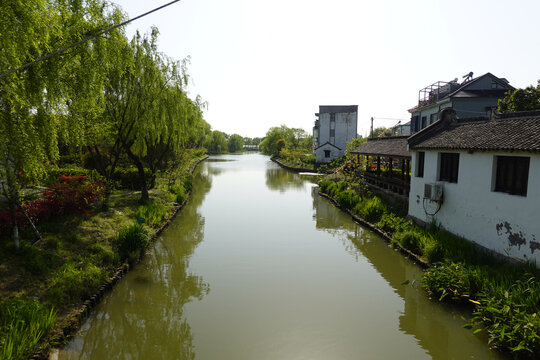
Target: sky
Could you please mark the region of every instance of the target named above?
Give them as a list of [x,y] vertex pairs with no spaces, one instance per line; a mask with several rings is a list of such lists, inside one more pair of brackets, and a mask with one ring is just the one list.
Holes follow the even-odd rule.
[[[358,134],[364,136],[369,133],[370,118],[374,116],[374,126],[390,127],[410,120],[409,109],[417,104],[419,90],[437,81],[463,80],[463,75],[474,72],[474,78],[488,72],[507,79],[517,88],[535,85],[540,78],[540,0],[445,0],[331,0],[183,0],[126,26],[126,33],[130,39],[137,29],[144,34],[154,25],[160,30],[159,47],[162,52],[178,60],[190,56],[191,64],[187,70],[192,79],[188,89],[190,97],[200,96],[209,103],[204,117],[214,130],[250,137],[263,137],[270,127],[283,125],[304,129],[310,133],[320,105],[358,105]],[[164,4],[171,0],[113,0],[132,18]]]

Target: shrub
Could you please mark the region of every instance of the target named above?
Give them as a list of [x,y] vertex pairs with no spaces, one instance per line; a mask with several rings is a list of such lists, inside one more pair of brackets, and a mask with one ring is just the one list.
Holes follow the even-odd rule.
[[180,204],[182,204],[185,198],[185,195],[186,191],[184,186],[179,184],[178,185],[174,185],[170,187],[169,191],[173,194],[176,195],[175,201]]
[[472,296],[476,296],[478,291],[481,290],[480,282],[476,273],[469,268],[460,263],[451,263],[449,264],[440,264],[427,270],[423,276],[423,287],[432,295],[438,297],[439,301],[447,300],[462,301],[467,301]]
[[189,192],[192,190],[193,184],[192,180],[188,178],[187,178],[183,180],[183,185],[186,191]]
[[413,226],[401,217],[397,216],[393,213],[384,213],[381,218],[377,224],[378,227],[387,232],[393,233],[396,232],[400,232],[408,230]]
[[337,202],[342,206],[348,209],[352,209],[359,201],[359,197],[357,196],[353,190],[347,190],[340,192],[337,196]]
[[328,190],[330,186],[330,185],[334,183],[335,182],[331,181],[324,180],[319,182],[320,191],[323,193],[328,194]]
[[421,248],[422,253],[426,260],[430,263],[434,263],[443,260],[444,256],[443,250],[441,246],[431,235],[426,235],[421,237]]
[[[113,175],[113,179],[116,187],[122,189],[126,189],[137,190],[141,188],[141,185],[139,177],[138,169],[134,167],[127,167],[125,168],[116,168]],[[145,171],[147,182],[147,187],[149,187],[151,182],[151,172],[148,168],[143,171]]]
[[138,218],[143,218],[146,223],[151,226],[155,226],[161,223],[162,219],[167,213],[167,208],[163,204],[156,202],[149,202],[148,204],[142,205],[137,209],[136,216]]
[[414,231],[406,231],[397,235],[399,242],[403,247],[417,254],[421,254],[421,249],[422,235]]
[[[97,201],[102,194],[104,189],[103,183],[99,181],[91,181],[85,176],[73,176],[61,175],[59,183],[51,186],[42,192],[44,198],[22,205],[25,211],[34,223],[56,216],[74,213],[90,216],[88,210],[90,206]],[[0,211],[0,232],[4,233],[10,231],[11,227],[11,219],[9,210]],[[30,224],[21,211],[17,211],[17,222],[22,229],[26,227]]]
[[130,263],[132,263],[140,258],[148,246],[149,244],[149,238],[148,231],[140,224],[137,223],[121,230],[118,235],[116,242],[118,247],[118,251],[121,259],[124,260],[128,259]]
[[53,327],[56,321],[57,315],[54,309],[46,307],[35,300],[17,300],[0,304],[0,359],[26,359],[34,352],[40,339],[46,335]]
[[355,206],[353,210],[357,213],[363,218],[367,221],[375,223],[381,219],[382,215],[387,211],[386,207],[378,197],[373,197],[360,202]]

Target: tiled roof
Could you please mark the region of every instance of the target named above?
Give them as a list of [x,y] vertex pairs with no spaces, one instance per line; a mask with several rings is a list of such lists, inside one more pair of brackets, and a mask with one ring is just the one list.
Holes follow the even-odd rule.
[[373,138],[369,138],[368,141],[356,148],[351,153],[366,155],[386,156],[405,157],[410,157],[411,155],[409,151],[407,151],[407,136],[401,136],[399,137],[389,137]]
[[487,151],[515,151],[540,152],[540,112],[525,113],[505,114],[499,118],[492,120],[486,118],[464,119],[443,123],[424,135],[422,130],[409,139],[410,149],[435,149],[458,150]]

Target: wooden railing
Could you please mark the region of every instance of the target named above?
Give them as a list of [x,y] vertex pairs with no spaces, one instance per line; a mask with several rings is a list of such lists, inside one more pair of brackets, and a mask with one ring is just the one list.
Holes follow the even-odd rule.
[[386,176],[384,176],[382,172],[379,176],[376,172],[362,172],[362,176],[363,176],[367,184],[386,190],[408,197],[410,189],[410,178],[406,176],[405,181],[401,178]]

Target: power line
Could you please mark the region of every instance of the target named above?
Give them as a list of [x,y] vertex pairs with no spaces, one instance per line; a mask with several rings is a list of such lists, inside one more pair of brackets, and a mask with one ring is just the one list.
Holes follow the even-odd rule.
[[48,59],[55,55],[59,54],[69,49],[93,39],[99,36],[109,32],[117,28],[125,25],[133,21],[137,20],[150,14],[154,12],[158,11],[175,3],[182,0],[175,0],[156,8],[138,16],[106,29],[70,45],[43,56],[39,58],[14,69],[12,69],[0,75],[0,79],[18,71],[34,65],[34,64]]

